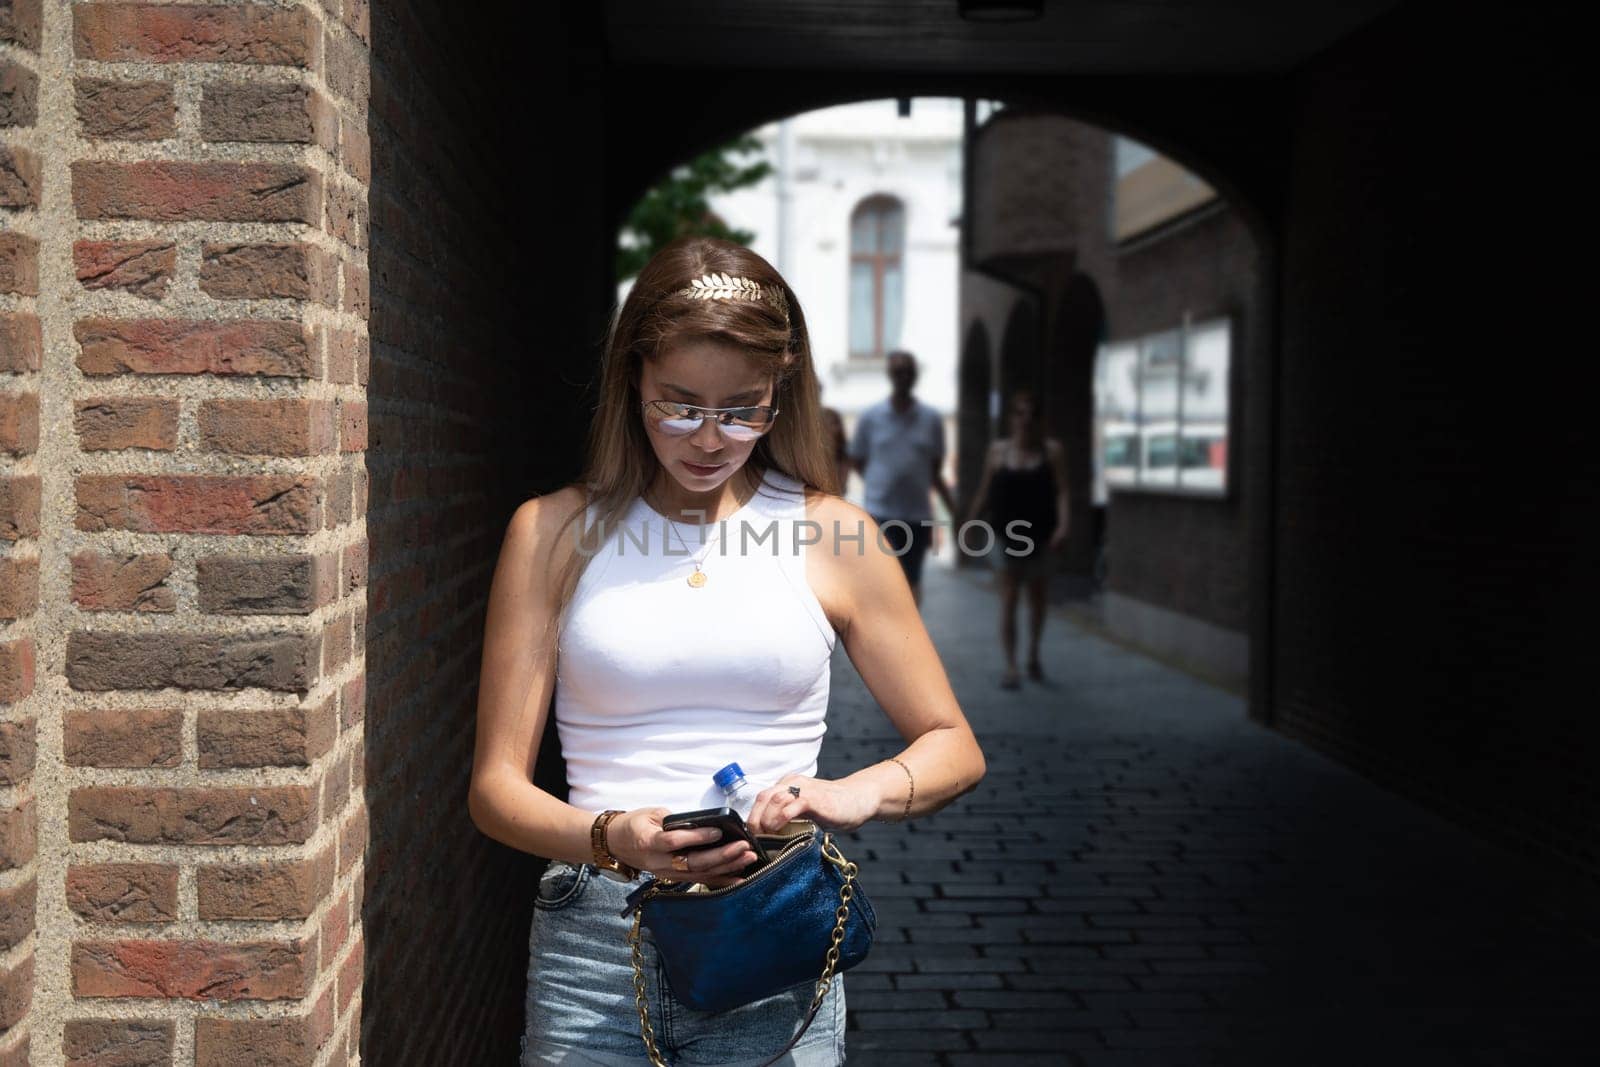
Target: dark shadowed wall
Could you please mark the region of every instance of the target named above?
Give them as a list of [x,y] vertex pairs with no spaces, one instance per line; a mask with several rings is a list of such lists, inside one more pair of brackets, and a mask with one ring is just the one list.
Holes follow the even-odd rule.
[[[1585,198],[1564,168],[1540,162],[1539,147],[1560,143],[1572,131],[1559,116],[1575,85],[1532,14],[1485,22],[1438,18],[1409,7],[1322,56],[1294,79],[1294,131],[1284,243],[1276,570],[1272,702],[1276,725],[1505,843],[1600,878],[1600,783],[1591,698],[1578,697],[1596,586],[1591,532],[1577,520],[1579,505],[1593,496],[1596,462],[1588,394],[1572,375],[1588,358],[1571,322],[1589,301],[1560,262],[1561,213]],[[1506,144],[1485,138],[1491,130],[1516,131]]]
[[362,1053],[367,1062],[389,1064],[512,1063],[521,1026],[528,925],[540,861],[490,840],[471,823],[467,808],[486,597],[505,526],[518,503],[576,477],[586,421],[579,397],[591,371],[600,326],[574,309],[578,293],[603,291],[606,258],[593,186],[581,177],[601,165],[596,126],[571,118],[585,91],[570,70],[586,53],[563,45],[566,28],[554,14],[530,34],[496,18],[469,19],[447,5],[396,2],[373,8],[370,134],[373,146],[369,529],[372,571],[366,630],[369,681],[366,768],[371,835],[365,909],[367,969]]

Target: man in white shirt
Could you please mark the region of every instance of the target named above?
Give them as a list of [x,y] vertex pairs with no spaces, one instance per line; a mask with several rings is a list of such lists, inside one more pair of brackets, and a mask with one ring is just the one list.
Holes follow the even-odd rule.
[[954,515],[953,497],[941,473],[946,451],[943,417],[935,409],[916,400],[912,392],[918,375],[915,358],[907,351],[894,351],[886,359],[892,390],[890,397],[866,409],[859,417],[849,451],[850,459],[864,477],[864,507],[880,526],[884,542],[898,557],[915,598],[920,605],[920,581],[923,559],[933,540],[930,490],[938,493],[950,515]]

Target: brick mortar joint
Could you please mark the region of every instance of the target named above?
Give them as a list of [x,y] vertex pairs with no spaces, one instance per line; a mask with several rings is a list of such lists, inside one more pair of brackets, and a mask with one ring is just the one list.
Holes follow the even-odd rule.
[[331,235],[306,222],[214,221],[197,220],[163,221],[136,219],[78,219],[79,239],[122,241],[166,240],[176,244],[192,241],[228,242],[244,244],[257,243],[311,243],[314,238],[318,246],[330,250],[348,248]]
[[[177,706],[175,701],[158,699],[124,708],[93,706],[69,709],[67,714],[114,712],[120,710],[152,710],[175,711],[182,715],[183,762],[170,767],[101,767],[68,763],[74,772],[75,787],[192,790],[201,789],[242,789],[315,788],[331,768],[341,757],[341,749],[331,749],[305,766],[247,766],[203,769],[198,762],[197,724],[201,713],[230,714],[236,712],[240,718],[279,711],[310,710],[318,704],[302,707],[267,706],[266,701],[248,708],[232,709],[210,706]],[[112,842],[121,846],[152,847],[183,844],[179,842]],[[219,845],[194,845],[186,847],[209,848],[224,847]],[[262,845],[266,848],[284,848],[290,845]],[[71,842],[76,847],[90,842]]]
[[11,42],[2,42],[0,46],[0,62],[15,63],[37,74],[39,63],[39,57],[30,50]]
[[[18,784],[0,787],[0,810],[13,811],[36,797],[32,787],[32,775]],[[0,871],[0,888],[5,888],[13,884],[19,884],[28,880],[25,875],[19,876],[16,872],[32,870],[37,860],[31,859],[20,867],[7,871]],[[0,718],[0,722],[13,721]]]
[[[74,529],[64,532],[65,541],[57,542],[70,547],[63,559],[76,552],[111,546],[113,551],[143,552],[164,551],[168,548],[186,548],[190,553],[209,552],[220,555],[290,555],[302,552],[313,554],[337,549],[366,539],[366,522],[361,518],[332,528],[324,527],[308,533],[272,536],[125,530],[86,531]],[[230,545],[236,548],[230,552],[225,547]],[[115,476],[129,473],[117,471]]]
[[[0,474],[11,477],[26,477],[39,475],[38,449],[23,456],[4,457],[4,462],[0,466]],[[44,432],[43,414],[41,409],[41,416],[40,434],[42,447]],[[35,391],[41,395],[41,408],[43,397],[43,390],[36,387]],[[35,538],[23,540],[38,540]]]
[[[304,398],[311,395],[303,391],[313,386],[327,386],[341,390],[362,387],[307,378],[243,375],[218,377],[212,381],[204,381],[205,375],[149,374],[117,374],[113,375],[81,375],[78,383],[80,388],[73,400],[80,401],[101,394],[142,398],[184,399],[254,399],[263,400]],[[204,389],[192,389],[194,396],[173,396],[174,386],[198,386]]]
[[338,168],[328,151],[314,145],[288,142],[236,142],[185,140],[181,138],[141,141],[121,141],[109,139],[84,139],[71,164],[189,163],[194,164],[226,163],[302,166],[325,179]]
[[[195,441],[193,449],[151,450],[146,454],[137,449],[127,449],[86,452],[75,475],[146,476],[161,478],[176,476],[224,477],[281,476],[327,477],[339,473],[349,457],[360,453],[324,452],[306,456],[275,456],[256,454],[238,454],[200,449]],[[182,398],[198,406],[208,400],[344,400],[349,403],[359,403],[351,398],[328,397],[302,393],[261,397],[215,397],[201,396]],[[73,402],[100,398],[87,394],[72,397]],[[129,469],[131,459],[138,469]],[[286,536],[311,536],[306,533]],[[131,457],[130,452],[142,453]]]
[[38,937],[36,929],[19,940],[17,944],[0,953],[0,971],[9,971],[22,963],[31,956],[37,957]]
[[[0,643],[7,643],[33,637],[32,631],[13,624],[0,628]],[[32,717],[21,709],[23,704],[19,703],[0,710],[0,724],[20,722]],[[0,786],[0,795],[19,789],[19,784],[10,786]]]

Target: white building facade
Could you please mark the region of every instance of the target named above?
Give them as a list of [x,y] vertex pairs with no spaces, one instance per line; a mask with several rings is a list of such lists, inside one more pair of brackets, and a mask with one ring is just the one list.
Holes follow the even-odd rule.
[[921,367],[917,396],[949,416],[956,410],[959,250],[962,180],[962,105],[960,100],[917,98],[909,116],[901,117],[895,100],[872,101],[805,113],[755,130],[776,172],[757,186],[712,198],[712,208],[727,224],[754,233],[752,248],[779,268],[804,306],[825,402],[853,422],[853,416],[888,393],[883,354],[896,348],[912,351]]

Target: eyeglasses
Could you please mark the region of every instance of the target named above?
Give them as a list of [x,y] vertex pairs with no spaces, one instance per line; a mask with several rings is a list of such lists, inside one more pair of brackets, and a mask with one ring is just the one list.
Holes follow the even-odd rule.
[[704,407],[663,400],[642,401],[642,411],[659,431],[670,436],[685,436],[698,430],[703,420],[708,417],[713,418],[723,436],[732,441],[748,441],[756,439],[771,429],[779,409],[769,406],[755,406],[724,408]]

